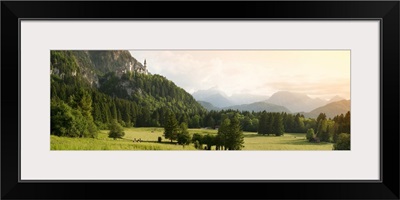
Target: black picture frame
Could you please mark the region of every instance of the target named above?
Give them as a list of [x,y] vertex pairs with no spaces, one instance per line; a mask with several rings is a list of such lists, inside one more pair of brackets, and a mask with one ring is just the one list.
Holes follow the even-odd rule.
[[[254,1],[250,2],[236,1],[204,1],[200,2],[178,1],[169,2],[165,1],[89,1],[85,2],[73,1],[1,1],[1,134],[1,199],[148,199],[203,199],[207,198],[228,199],[370,199],[399,199],[399,60],[399,1],[280,1]],[[21,18],[28,19],[132,19],[213,20],[218,19],[256,20],[269,19],[333,19],[337,20],[360,19],[381,19],[381,147],[381,170],[382,180],[377,182],[361,181],[354,182],[292,181],[181,181],[108,182],[82,181],[42,182],[19,182],[19,123],[20,105],[19,54],[20,50],[19,35],[19,26]],[[152,193],[142,192],[149,188]]]

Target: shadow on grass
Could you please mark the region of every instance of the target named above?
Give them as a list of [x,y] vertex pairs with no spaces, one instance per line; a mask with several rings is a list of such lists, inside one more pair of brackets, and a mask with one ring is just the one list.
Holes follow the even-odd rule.
[[132,142],[134,144],[146,143],[161,144],[166,144],[175,145],[178,143],[176,142],[172,142],[172,143],[169,141],[160,141],[162,142],[147,140],[143,140],[140,142],[136,141],[138,142],[133,142],[133,140],[132,139],[122,138],[124,140]]
[[[281,137],[283,136],[277,136],[273,134],[268,135],[256,134],[244,134],[245,139],[246,138],[263,137],[269,137],[274,138]],[[286,133],[291,135],[287,136],[289,135],[285,135],[282,137],[291,138],[300,138],[305,137],[304,133]]]
[[165,144],[169,144],[174,145],[178,143],[176,142],[172,142],[172,143],[169,141],[160,141],[162,142],[154,141],[142,141],[142,143],[150,143]]
[[244,138],[254,138],[256,137],[265,138],[269,137],[267,138],[276,138],[281,137],[283,136],[278,136],[274,135],[270,134],[272,135],[268,135],[254,134],[246,134],[245,133]]
[[294,145],[312,145],[316,146],[330,144],[332,143],[323,142],[317,143],[310,142],[304,139],[305,140],[294,140],[282,141],[274,144]]
[[268,135],[254,134],[244,134],[244,138],[248,138],[261,137],[277,137],[273,135],[268,136]]

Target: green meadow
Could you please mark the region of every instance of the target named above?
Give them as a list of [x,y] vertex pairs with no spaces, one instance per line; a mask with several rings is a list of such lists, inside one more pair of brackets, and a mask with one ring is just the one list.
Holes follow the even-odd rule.
[[[114,139],[108,137],[108,130],[104,130],[100,131],[97,138],[80,138],[60,137],[51,135],[51,144],[50,146],[51,150],[196,150],[192,144],[184,146],[173,143],[163,137],[164,128],[124,128],[125,136],[121,139],[114,140]],[[282,136],[264,136],[251,132],[244,132],[244,146],[243,150],[332,150],[334,144],[330,143],[310,143],[305,138],[305,134],[299,133],[286,133]],[[198,133],[201,134],[217,134],[217,130],[205,129],[189,129],[190,134]],[[140,138],[143,142],[133,142],[134,139],[138,140]],[[162,137],[161,143],[158,142],[158,137]]]

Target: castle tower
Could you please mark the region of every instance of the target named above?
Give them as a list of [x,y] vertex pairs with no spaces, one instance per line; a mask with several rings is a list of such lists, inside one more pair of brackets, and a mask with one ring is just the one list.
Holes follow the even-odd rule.
[[144,63],[143,68],[142,70],[141,68],[142,72],[143,73],[147,75],[148,73],[146,63],[147,65],[146,60],[145,58],[143,65]]

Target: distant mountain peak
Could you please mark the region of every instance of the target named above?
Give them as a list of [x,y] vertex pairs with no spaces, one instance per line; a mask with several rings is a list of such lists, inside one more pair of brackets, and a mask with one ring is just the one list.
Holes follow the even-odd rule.
[[330,103],[343,100],[345,99],[339,96],[340,95],[335,95],[335,96],[331,98],[328,102],[329,103]]
[[257,102],[264,101],[270,97],[266,95],[239,94],[235,93],[230,96],[229,96],[221,89],[217,85],[205,90],[199,90],[191,94],[198,101],[203,101],[208,102],[214,105],[215,106],[222,108],[223,107],[228,107],[234,105],[249,104]]
[[315,99],[308,96],[307,94],[294,92],[286,91],[279,91],[275,93],[265,102],[283,106],[287,108],[293,112],[308,112],[318,107],[322,106],[326,104],[326,101],[317,98]]
[[203,101],[208,102],[215,106],[220,107],[224,107],[233,105],[233,103],[229,100],[227,95],[223,92],[219,90],[215,89],[215,87],[214,87],[207,90],[199,90],[193,93],[192,96],[198,101]]
[[308,94],[298,92],[284,91],[277,91],[279,92],[275,92],[272,96],[277,95],[291,95],[300,96],[304,96],[310,98],[312,98],[307,95]]

